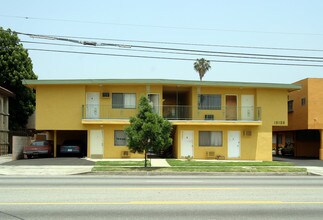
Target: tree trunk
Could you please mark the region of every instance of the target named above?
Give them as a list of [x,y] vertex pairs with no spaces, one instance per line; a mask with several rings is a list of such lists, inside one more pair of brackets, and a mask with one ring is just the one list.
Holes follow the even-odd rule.
[[147,165],[147,152],[145,150],[145,165],[144,165],[146,169]]

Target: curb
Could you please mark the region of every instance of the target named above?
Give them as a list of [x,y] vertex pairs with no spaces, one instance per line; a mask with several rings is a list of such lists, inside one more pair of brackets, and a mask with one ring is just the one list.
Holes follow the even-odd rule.
[[108,175],[135,176],[193,176],[246,176],[305,176],[316,175],[308,172],[282,172],[278,173],[272,172],[161,172],[141,171],[94,171],[86,173],[82,174],[84,175]]

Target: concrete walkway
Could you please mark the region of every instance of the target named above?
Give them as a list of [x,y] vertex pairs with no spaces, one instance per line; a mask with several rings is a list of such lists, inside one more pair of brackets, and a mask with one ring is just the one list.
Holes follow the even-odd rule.
[[307,171],[312,174],[316,175],[323,176],[323,167],[309,166],[301,166],[299,167],[307,168]]
[[0,175],[21,176],[59,176],[72,175],[86,173],[91,172],[93,166],[47,166],[43,165],[45,166],[0,166]]
[[[47,164],[46,163],[42,164],[33,164],[43,160],[30,160],[12,161],[12,155],[2,155],[0,158],[0,175],[21,176],[59,176],[79,174],[91,172],[93,165],[77,165],[73,164],[65,165],[51,165],[51,163]],[[21,162],[33,162],[32,165],[26,165]],[[58,162],[63,163],[67,158],[63,158],[64,160]],[[52,159],[53,158],[48,158],[47,163]],[[82,160],[80,164],[84,163]]]
[[167,163],[166,159],[158,159],[155,158],[151,159],[151,167],[169,167],[171,166]]

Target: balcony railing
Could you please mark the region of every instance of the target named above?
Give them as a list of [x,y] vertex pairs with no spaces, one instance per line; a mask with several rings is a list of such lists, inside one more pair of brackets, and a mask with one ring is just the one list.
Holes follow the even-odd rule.
[[[261,107],[231,107],[223,106],[219,107],[215,110],[209,109],[200,109],[196,106],[178,105],[164,105],[162,106],[153,106],[153,110],[157,113],[161,115],[166,119],[171,120],[210,120],[243,121],[261,121]],[[110,105],[92,105],[88,104],[82,106],[82,119],[127,119],[133,116],[138,112],[137,108],[114,108]]]

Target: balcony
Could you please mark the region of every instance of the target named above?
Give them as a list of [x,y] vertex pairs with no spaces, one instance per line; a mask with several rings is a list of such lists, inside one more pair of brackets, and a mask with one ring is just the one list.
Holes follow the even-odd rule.
[[[175,120],[185,120],[214,121],[229,121],[250,122],[261,121],[261,107],[227,107],[225,106],[219,107],[215,110],[200,109],[196,106],[176,105],[164,105],[162,106],[153,106],[153,110],[157,113],[161,115],[166,119],[174,121]],[[136,114],[138,110],[135,108],[114,108],[110,105],[82,105],[82,119],[86,119],[95,120],[99,119],[102,120],[120,120],[128,119]]]

